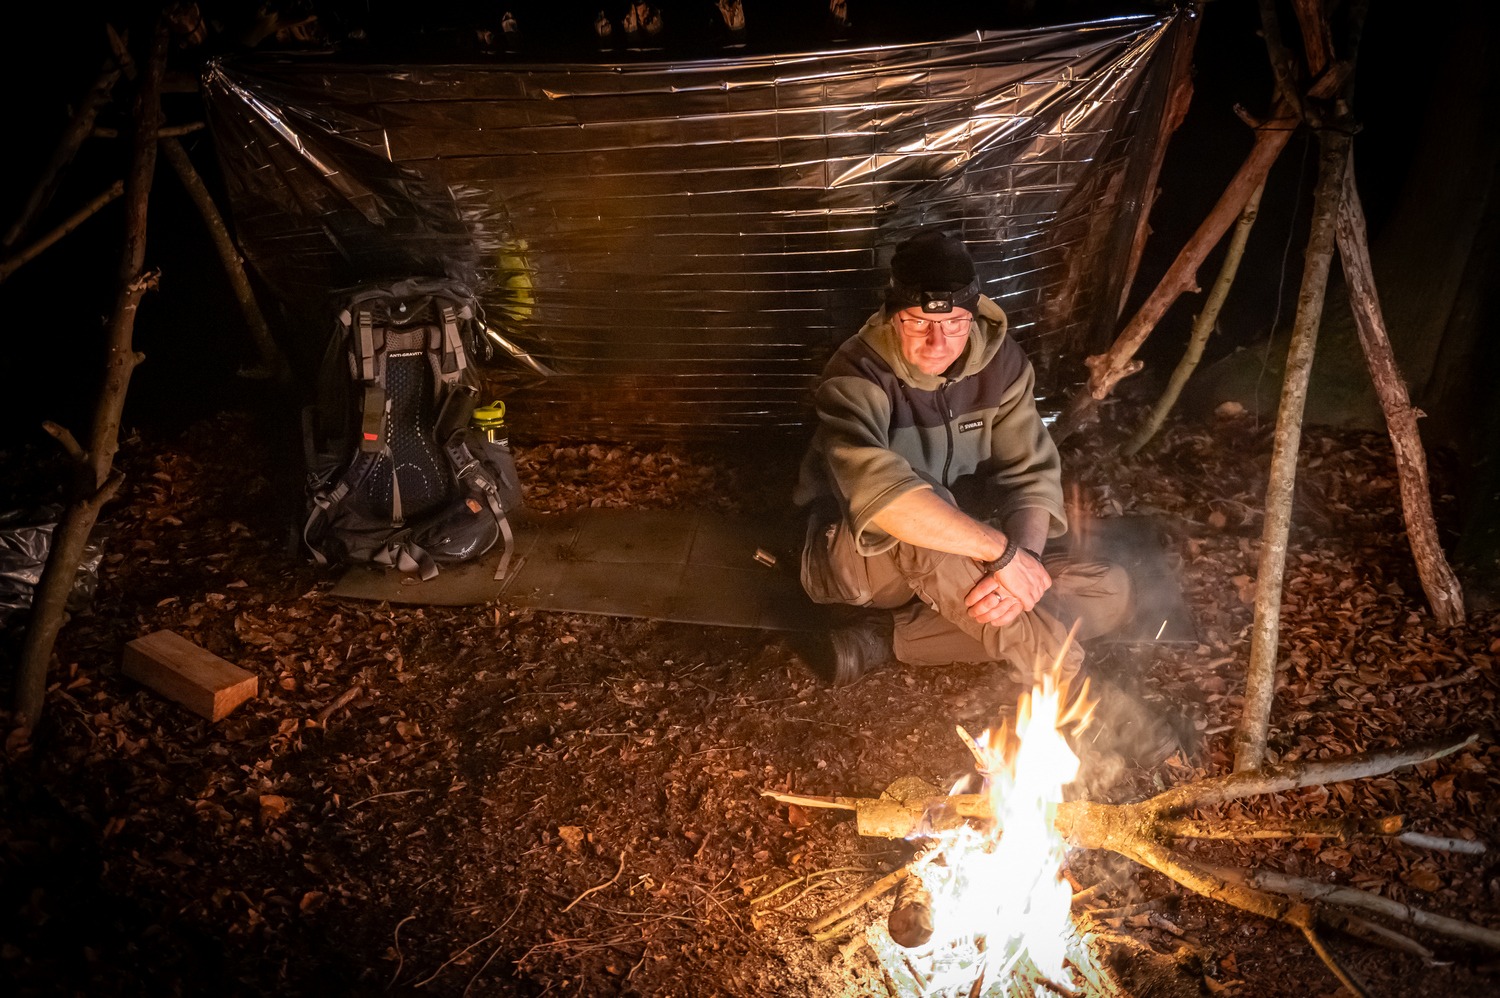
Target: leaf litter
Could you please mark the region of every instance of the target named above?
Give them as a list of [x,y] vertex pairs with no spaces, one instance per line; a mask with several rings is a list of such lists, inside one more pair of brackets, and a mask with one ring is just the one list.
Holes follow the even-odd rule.
[[[287,478],[251,416],[226,413],[175,437],[135,435],[121,451],[127,486],[104,516],[110,539],[93,608],[63,630],[44,723],[34,741],[9,737],[0,789],[4,914],[0,969],[24,994],[405,993],[428,995],[841,995],[885,993],[858,938],[812,942],[805,925],[905,859],[899,845],[856,837],[848,820],[764,801],[760,790],[873,796],[902,775],[949,786],[970,762],[952,727],[1009,716],[1020,690],[1002,666],[883,670],[838,691],[812,680],[786,634],[506,608],[385,606],[330,597],[331,578],[289,552]],[[1494,728],[1500,619],[1479,613],[1457,631],[1433,625],[1404,540],[1394,468],[1381,434],[1310,431],[1305,435],[1281,619],[1281,663],[1270,752],[1277,761],[1324,758]],[[1118,404],[1088,439],[1063,448],[1070,496],[1094,515],[1150,514],[1168,521],[1199,645],[1101,645],[1092,664],[1192,733],[1188,747],[1156,767],[1106,766],[1090,791],[1119,801],[1229,769],[1243,686],[1270,432],[1245,415],[1171,426],[1136,458],[1116,458]],[[758,444],[524,442],[516,447],[528,505],[544,512],[596,507],[708,510],[784,520],[798,444],[771,439]],[[1120,926],[1155,950],[1193,960],[1208,994],[1335,995],[1339,987],[1294,932],[1195,897],[1155,876],[1083,855],[1071,867],[1076,887],[1105,880],[1110,906],[1154,902]],[[1380,839],[1204,843],[1204,857],[1347,885],[1491,927],[1500,926],[1500,871],[1493,856],[1430,851]],[[1402,814],[1407,830],[1500,846],[1500,749],[1489,736],[1457,756],[1388,777],[1230,803],[1222,816],[1250,820]],[[120,676],[121,644],[165,627],[259,675],[261,695],[213,726]],[[1436,964],[1341,937],[1333,945],[1378,995],[1484,994],[1500,988],[1494,956],[1433,941]],[[888,899],[866,906],[865,920],[881,918]]]

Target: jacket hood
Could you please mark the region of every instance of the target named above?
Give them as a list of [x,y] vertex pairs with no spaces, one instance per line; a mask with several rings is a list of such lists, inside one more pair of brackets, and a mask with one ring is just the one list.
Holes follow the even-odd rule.
[[902,382],[917,390],[932,391],[946,383],[959,380],[984,368],[996,354],[1007,334],[1008,322],[1004,311],[986,296],[980,296],[965,351],[956,363],[958,369],[949,377],[925,373],[908,362],[902,352],[899,331],[894,317],[883,308],[869,318],[857,335],[875,350]]

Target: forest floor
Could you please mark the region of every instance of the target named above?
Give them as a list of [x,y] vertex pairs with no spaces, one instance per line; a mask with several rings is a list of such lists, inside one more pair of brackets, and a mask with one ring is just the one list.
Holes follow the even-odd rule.
[[[859,837],[846,816],[779,806],[761,791],[874,796],[900,776],[949,787],[972,763],[955,730],[1013,717],[1021,689],[1002,665],[884,669],[837,690],[812,679],[787,634],[507,608],[396,607],[331,598],[332,577],[289,553],[269,445],[251,417],[226,414],[176,435],[139,431],[121,449],[127,485],[105,515],[105,555],[93,604],[63,631],[42,726],[6,741],[0,789],[0,968],[16,995],[478,995],[825,996],[887,993],[857,929],[883,920],[889,895],[864,907],[851,934],[818,943],[806,924],[903,861],[901,844]],[[1307,433],[1279,629],[1285,680],[1276,697],[1271,745],[1275,760],[1315,759],[1483,732],[1473,748],[1390,776],[1246,800],[1226,814],[1244,818],[1403,815],[1408,829],[1500,845],[1500,748],[1495,739],[1500,617],[1475,615],[1463,629],[1439,629],[1428,614],[1404,537],[1389,442],[1379,435]],[[1118,802],[1229,769],[1231,729],[1240,716],[1271,428],[1242,417],[1171,427],[1135,459],[1114,457],[1116,406],[1104,423],[1064,449],[1071,501],[1093,515],[1152,514],[1172,523],[1182,586],[1202,640],[1196,645],[1099,645],[1088,666],[1186,732],[1182,749],[1164,760],[1086,758],[1089,796]],[[1153,873],[1075,853],[1069,873],[1077,888],[1108,880],[1093,904],[1117,913],[1107,923],[1176,961],[1201,993],[1280,998],[1339,994],[1339,985],[1295,931],[1193,895]],[[768,515],[785,502],[797,454],[768,447],[522,442],[516,446],[528,505],[549,512],[594,505]],[[1443,914],[1500,929],[1500,856],[1424,851],[1389,841],[1300,839],[1220,845],[1199,854],[1363,889]],[[168,627],[258,675],[261,695],[212,725],[120,675],[123,642]],[[1333,947],[1375,995],[1443,997],[1500,993],[1497,955],[1418,933],[1437,953],[1431,962],[1338,936]]]

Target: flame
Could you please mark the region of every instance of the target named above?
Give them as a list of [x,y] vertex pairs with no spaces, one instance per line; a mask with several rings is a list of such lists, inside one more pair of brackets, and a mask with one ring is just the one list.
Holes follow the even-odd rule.
[[1000,983],[1028,963],[1047,980],[1070,991],[1073,983],[1066,964],[1070,924],[1071,887],[1062,874],[1067,845],[1054,828],[1055,812],[1065,788],[1078,774],[1080,760],[1063,737],[1064,729],[1080,732],[1092,715],[1086,682],[1071,703],[1059,664],[1019,701],[1013,734],[1004,725],[973,740],[961,726],[958,731],[974,753],[996,816],[992,828],[978,829],[967,826],[937,835],[938,847],[917,870],[932,897],[934,936],[922,950],[930,956],[931,986],[946,988],[984,978]]

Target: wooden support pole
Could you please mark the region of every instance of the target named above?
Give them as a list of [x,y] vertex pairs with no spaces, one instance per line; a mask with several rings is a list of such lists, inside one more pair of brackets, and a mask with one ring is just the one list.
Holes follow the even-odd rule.
[[[1143,365],[1133,356],[1169,308],[1183,293],[1197,290],[1196,273],[1206,257],[1240,215],[1252,192],[1264,185],[1268,172],[1302,119],[1296,105],[1284,98],[1278,99],[1269,119],[1256,124],[1256,142],[1245,160],[1203,222],[1178,255],[1158,285],[1104,354],[1092,356],[1084,361],[1091,371],[1086,390],[1076,393],[1053,426],[1052,436],[1060,442],[1096,418],[1098,403],[1109,394],[1120,380],[1139,371]],[[1334,63],[1316,77],[1307,95],[1320,99],[1331,97],[1345,85],[1353,71],[1348,63]]]
[[1375,285],[1362,207],[1355,184],[1353,162],[1350,156],[1343,178],[1343,193],[1337,220],[1337,241],[1359,339],[1383,411],[1394,452],[1402,501],[1403,518],[1418,573],[1435,619],[1443,626],[1459,626],[1465,622],[1462,586],[1448,562],[1439,541],[1424,450],[1416,420],[1423,414],[1411,404],[1407,388],[1395,361]]
[[1202,15],[1201,2],[1181,11],[1181,16],[1186,18],[1173,53],[1167,94],[1150,165],[1143,186],[1142,202],[1121,287],[1117,313],[1123,313],[1150,232],[1149,217],[1159,193],[1158,182],[1170,140],[1180,126],[1190,108],[1193,92],[1192,63]]
[[1253,193],[1262,187],[1271,168],[1299,122],[1291,108],[1283,102],[1278,104],[1269,118],[1257,131],[1254,146],[1204,221],[1180,252],[1158,285],[1104,354],[1091,356],[1085,362],[1091,371],[1087,388],[1075,395],[1054,426],[1053,437],[1061,441],[1094,419],[1099,401],[1106,397],[1120,380],[1140,370],[1142,365],[1133,356],[1169,308],[1183,293],[1197,289],[1197,269],[1242,212]]
[[1274,439],[1258,565],[1244,710],[1234,738],[1236,771],[1256,770],[1264,763],[1277,670],[1280,607],[1304,411],[1335,242],[1335,227],[1349,152],[1350,136],[1341,130],[1325,130],[1319,134],[1321,152],[1319,178],[1315,188],[1313,214],[1291,344],[1289,350]]
[[291,368],[285,356],[275,341],[244,270],[242,258],[217,207],[180,141],[175,136],[161,139],[161,149],[187,191],[207,229],[261,360],[264,371],[280,384],[287,385],[291,379]]
[[1155,435],[1174,406],[1183,388],[1200,361],[1208,339],[1216,327],[1219,314],[1236,277],[1250,231],[1255,224],[1264,184],[1254,191],[1241,212],[1218,275],[1192,328],[1187,349],[1172,373],[1166,387],[1145,422],[1121,450],[1125,456],[1134,455]]

